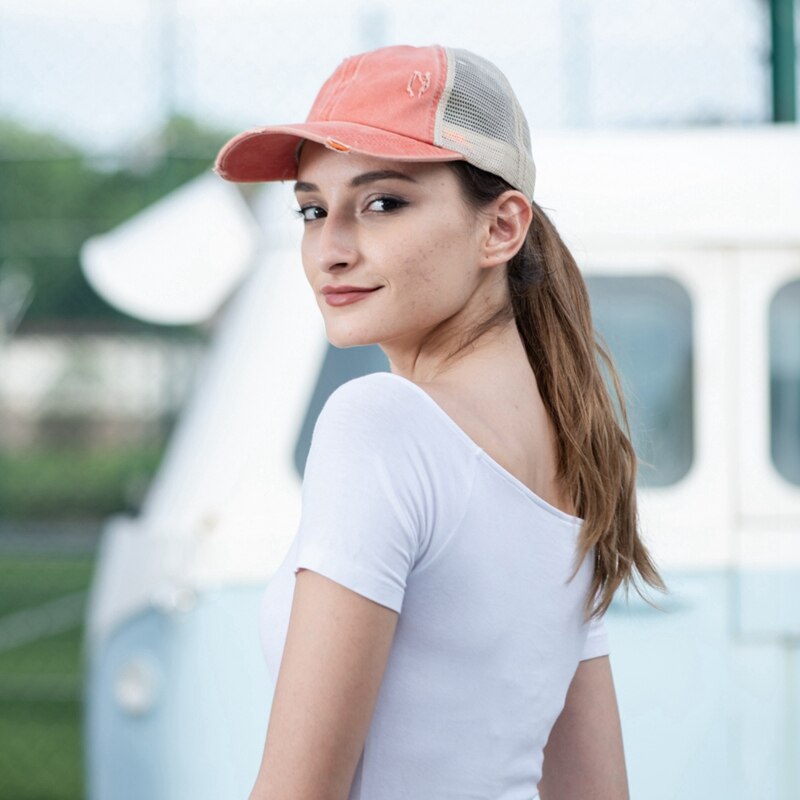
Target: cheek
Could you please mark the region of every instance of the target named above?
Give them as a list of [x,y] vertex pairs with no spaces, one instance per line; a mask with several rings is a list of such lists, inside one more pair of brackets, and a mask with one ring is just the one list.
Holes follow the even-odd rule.
[[426,283],[450,290],[458,294],[457,287],[461,285],[466,289],[471,275],[477,262],[477,250],[471,231],[455,220],[450,223],[437,225],[435,231],[417,239],[415,247],[417,262],[420,266],[420,277]]
[[402,240],[404,248],[398,251],[402,261],[411,264],[425,265],[424,274],[434,276],[450,270],[456,260],[459,263],[476,255],[476,249],[471,230],[460,217],[450,217],[443,215],[436,218],[435,222],[425,225],[417,226],[407,232]]
[[474,258],[474,253],[462,234],[442,238],[441,229],[437,229],[436,235],[422,239],[411,240],[412,244],[397,253],[394,262],[397,266],[395,277],[401,301],[409,311],[421,316],[431,315],[436,318],[452,314],[466,302],[473,287],[470,277],[470,258]]

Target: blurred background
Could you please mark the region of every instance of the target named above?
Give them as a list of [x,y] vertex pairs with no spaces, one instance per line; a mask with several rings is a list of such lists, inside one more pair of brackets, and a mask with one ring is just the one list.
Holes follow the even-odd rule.
[[[224,184],[209,171],[219,146],[245,127],[303,120],[322,81],[346,55],[388,44],[442,44],[471,49],[501,66],[528,115],[542,190],[588,278],[597,324],[623,371],[642,468],[643,519],[672,588],[665,621],[643,604],[615,602],[608,620],[634,798],[800,798],[800,555],[800,140],[797,133],[796,4],[791,0],[555,0],[302,3],[195,0],[0,0],[0,796],[22,800],[247,796],[259,762],[271,688],[257,649],[256,600],[293,534],[300,480],[315,416],[330,391],[350,377],[387,366],[378,351],[333,351],[297,278],[286,275],[281,309],[259,282],[266,263],[292,264],[298,230],[278,189]],[[615,204],[647,199],[646,177],[664,156],[653,216],[632,220]],[[209,782],[202,764],[219,751],[222,736],[226,759]],[[221,632],[235,636],[239,665],[226,662]],[[704,168],[725,152],[710,190]],[[639,153],[617,171],[610,158]],[[237,702],[252,716],[237,724]]]

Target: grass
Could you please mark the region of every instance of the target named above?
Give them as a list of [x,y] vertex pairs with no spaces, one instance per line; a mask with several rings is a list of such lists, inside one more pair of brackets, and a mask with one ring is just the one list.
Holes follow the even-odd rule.
[[[0,650],[0,797],[16,800],[83,800],[85,795],[82,711],[83,656],[82,651],[83,626],[79,626],[21,645]],[[22,553],[18,546],[10,553],[0,546],[0,629],[8,615],[89,588],[94,560],[94,552],[62,553],[44,551],[38,546]]]
[[[80,594],[89,590],[94,566],[96,541],[82,521],[101,520],[111,514],[135,511],[163,455],[163,440],[99,448],[77,442],[13,451],[0,448],[0,694],[0,798],[11,800],[82,800],[85,796],[83,709],[83,618],[86,602]],[[62,535],[70,526],[63,524],[72,520],[72,534]]]
[[90,583],[94,557],[85,555],[69,556],[54,554],[41,555],[31,554],[5,554],[0,551],[0,615],[5,615],[13,611],[37,605],[54,598],[87,588]]

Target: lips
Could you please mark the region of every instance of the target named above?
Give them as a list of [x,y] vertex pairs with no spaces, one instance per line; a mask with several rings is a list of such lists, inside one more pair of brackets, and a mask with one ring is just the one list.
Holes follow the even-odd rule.
[[370,288],[366,287],[342,286],[337,287],[323,287],[322,293],[326,295],[335,294],[359,292],[368,292],[376,290],[381,287],[374,287]]
[[363,299],[368,295],[380,289],[382,287],[376,287],[372,289],[351,289],[348,287],[336,287],[336,290],[327,289],[323,289],[325,299],[327,304],[333,306],[343,306]]

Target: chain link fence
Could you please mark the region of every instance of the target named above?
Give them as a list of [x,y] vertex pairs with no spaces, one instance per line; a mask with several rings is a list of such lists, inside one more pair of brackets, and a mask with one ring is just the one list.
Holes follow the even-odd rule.
[[0,796],[20,800],[76,800],[84,795],[82,728],[82,625],[98,537],[104,518],[117,511],[136,512],[203,355],[214,322],[172,329],[138,321],[112,309],[92,292],[82,275],[77,254],[84,239],[115,226],[209,167],[217,148],[228,135],[248,126],[303,119],[323,76],[349,53],[391,43],[440,43],[469,48],[495,61],[508,74],[530,119],[534,144],[537,128],[765,124],[771,117],[769,5],[765,0],[606,0],[532,0],[484,5],[444,0],[416,3],[307,2],[301,6],[240,0],[227,6],[187,0],[106,5],[88,0],[67,5],[0,0]]

